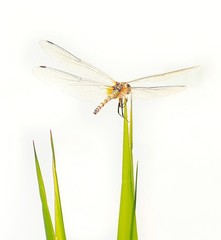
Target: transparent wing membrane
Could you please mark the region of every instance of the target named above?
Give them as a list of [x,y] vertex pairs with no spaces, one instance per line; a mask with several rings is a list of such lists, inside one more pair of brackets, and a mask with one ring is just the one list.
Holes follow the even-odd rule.
[[51,68],[43,66],[39,67],[35,67],[33,70],[34,74],[45,82],[52,86],[61,90],[68,94],[81,99],[88,100],[94,100],[99,99],[103,97],[104,99],[107,95],[107,90],[113,88],[108,86],[104,85],[97,81],[91,79],[87,79],[59,70],[52,68]]
[[176,78],[172,80],[174,80],[176,81],[177,76],[178,76],[183,73],[187,73],[194,69],[198,67],[199,66],[192,66],[194,67],[190,67],[173,71],[168,72],[160,74],[158,74],[150,76],[140,78],[132,80],[128,82],[131,86],[145,86],[151,82],[152,81],[163,81],[173,79],[171,78],[176,77]]
[[132,93],[133,98],[138,99],[148,99],[157,97],[166,96],[175,93],[177,93],[185,89],[185,86],[181,85],[177,85],[173,86],[166,86],[148,87],[132,87],[131,93]]
[[88,78],[91,79],[95,79],[100,82],[104,84],[113,85],[115,84],[115,82],[112,78],[102,71],[93,66],[77,57],[55,44],[49,41],[41,40],[40,45],[44,50],[46,52],[51,56],[65,64],[69,67],[71,71],[82,77]]
[[[120,97],[127,97],[126,91],[130,89],[120,88],[116,88],[116,82],[105,73],[75,56],[53,43],[48,41],[41,41],[40,45],[48,54],[64,63],[70,67],[71,73],[53,68],[43,66],[34,68],[33,71],[35,75],[49,84],[62,90],[68,94],[81,99],[90,100],[98,100],[100,101],[106,98],[113,90],[118,91]],[[160,96],[164,96],[182,91],[185,87],[179,80],[180,80],[178,76],[180,75],[185,77],[185,84],[186,86],[187,75],[185,74],[199,66],[195,66],[186,68],[150,76],[135,79],[128,82],[131,87],[131,92],[134,99],[146,99]],[[157,81],[165,81],[161,86],[151,86]],[[170,82],[171,79],[175,80],[175,84]],[[178,81],[180,85],[175,85]],[[162,86],[166,84],[169,86]],[[122,83],[118,83],[119,86]]]

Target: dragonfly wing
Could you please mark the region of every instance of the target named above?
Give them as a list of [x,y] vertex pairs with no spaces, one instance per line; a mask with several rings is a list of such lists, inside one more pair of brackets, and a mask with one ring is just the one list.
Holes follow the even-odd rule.
[[48,54],[49,55],[59,60],[67,65],[71,71],[76,73],[80,76],[91,79],[95,79],[100,82],[104,84],[113,85],[115,84],[115,81],[109,76],[105,73],[95,67],[75,56],[64,49],[53,43],[49,41],[41,40],[40,45]]
[[132,87],[131,91],[132,93],[132,97],[136,99],[148,99],[162,96],[166,96],[171,94],[179,92],[185,89],[185,86],[183,85],[176,85],[172,86],[166,86],[148,87]]
[[35,67],[33,70],[34,74],[41,79],[50,85],[59,89],[72,96],[76,97],[80,99],[89,100],[94,100],[104,98],[108,95],[107,94],[108,89],[113,88],[110,86],[104,85],[97,81],[80,77],[60,70],[43,66],[39,66],[41,67]]
[[194,69],[198,67],[199,66],[192,66],[194,67],[190,67],[173,71],[160,74],[144,77],[137,79],[132,80],[128,82],[131,86],[147,86],[148,83],[149,85],[151,81],[161,81],[170,80],[174,80],[173,77],[176,77],[175,80],[177,83],[177,76],[178,76],[183,73],[187,73]]

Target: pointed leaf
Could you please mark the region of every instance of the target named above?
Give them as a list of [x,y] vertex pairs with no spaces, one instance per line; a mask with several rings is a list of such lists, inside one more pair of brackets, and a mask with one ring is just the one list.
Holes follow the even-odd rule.
[[130,122],[128,122],[127,106],[125,106],[124,111],[124,121],[123,144],[123,153],[122,174],[122,178],[121,195],[120,206],[118,226],[118,240],[126,240],[124,239],[136,240],[138,239],[137,234],[136,219],[134,205],[135,201],[134,194],[134,181],[133,166],[132,143],[132,105],[131,103]]
[[136,225],[136,206],[137,194],[137,190],[138,174],[138,163],[137,161],[136,170],[135,183],[134,198],[134,202],[132,215],[131,228],[130,239],[138,239],[138,237],[136,233],[134,236],[133,230],[134,232],[134,227],[132,226]]
[[49,210],[47,200],[44,184],[40,167],[36,151],[34,141],[33,144],[35,158],[36,170],[38,182],[40,198],[41,198],[42,205],[42,209],[44,222],[46,238],[48,240],[54,240],[55,238],[53,226]]
[[56,163],[54,147],[52,134],[50,130],[50,135],[52,154],[52,166],[53,172],[54,190],[54,194],[55,220],[55,235],[57,240],[66,240],[65,228],[64,225],[62,209],[60,197],[58,180],[57,176],[56,167]]

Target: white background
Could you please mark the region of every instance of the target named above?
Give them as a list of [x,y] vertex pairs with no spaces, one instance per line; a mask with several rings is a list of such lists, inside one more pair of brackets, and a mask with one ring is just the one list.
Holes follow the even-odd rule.
[[49,129],[53,130],[57,160],[57,166],[67,239],[88,240],[116,240],[121,180],[122,131],[122,120],[116,113],[117,101],[110,102],[96,117],[92,113],[99,102],[86,102],[73,98],[53,89],[37,79],[32,73],[32,67],[39,65],[55,66],[56,63],[43,52],[38,43],[43,38],[54,42],[106,72],[119,81],[126,81],[135,78],[200,64],[200,70],[187,78],[193,83],[184,92],[167,97],[146,101],[134,102],[134,159],[139,161],[139,175],[137,213],[139,240],[192,240],[221,239],[221,93],[221,42],[220,25],[221,19],[219,1],[196,1],[192,0],[180,1],[171,0],[141,1],[66,1],[21,1],[6,1],[1,6],[1,36],[0,139],[0,187],[1,191],[0,210],[1,239],[8,240],[14,239],[31,240],[45,239],[44,230],[33,155],[32,140],[35,141],[48,193],[49,203],[53,211],[53,193],[49,136]]

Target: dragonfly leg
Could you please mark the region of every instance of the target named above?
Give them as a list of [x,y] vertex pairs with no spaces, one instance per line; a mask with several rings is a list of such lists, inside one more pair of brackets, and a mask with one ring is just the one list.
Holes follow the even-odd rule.
[[118,103],[118,114],[122,117],[123,117],[120,112],[121,107],[120,100]]
[[124,114],[124,107],[125,107],[127,103],[127,99],[125,97],[125,101],[124,103],[122,98],[119,98],[118,107],[118,113],[121,117],[125,119]]
[[[124,118],[123,109],[123,103],[122,98],[119,98],[118,107],[118,114],[122,117]],[[120,111],[121,109],[121,113]]]

